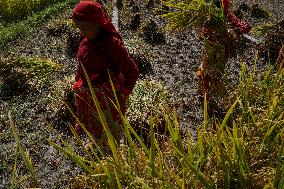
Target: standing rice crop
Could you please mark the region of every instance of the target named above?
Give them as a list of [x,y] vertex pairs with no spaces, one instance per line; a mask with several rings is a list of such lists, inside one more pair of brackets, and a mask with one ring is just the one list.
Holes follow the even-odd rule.
[[8,23],[18,21],[16,20],[21,20],[27,16],[28,15],[43,9],[45,7],[61,1],[62,0],[0,0],[0,10],[1,14],[0,17],[0,21],[4,21]]
[[[167,135],[158,140],[155,130],[156,125],[153,114],[149,117],[150,123],[150,142],[146,143],[135,131],[126,118],[122,117],[123,121],[122,127],[125,140],[124,144],[118,144],[114,139],[103,115],[98,111],[107,136],[107,145],[102,146],[85,130],[94,144],[89,151],[84,146],[81,140],[71,126],[70,128],[80,145],[85,151],[85,156],[74,151],[67,141],[60,139],[62,144],[49,141],[51,145],[63,153],[82,168],[86,174],[80,175],[71,181],[72,188],[94,187],[99,188],[284,188],[283,174],[284,170],[284,102],[283,95],[284,90],[283,81],[284,70],[273,73],[271,68],[263,75],[253,71],[248,74],[246,65],[243,63],[239,87],[237,91],[235,100],[222,121],[207,117],[206,96],[204,102],[204,123],[197,130],[197,136],[193,138],[190,132],[187,136],[181,135],[176,113],[165,107],[160,107],[164,114]],[[110,150],[106,151],[102,150],[108,145]]]

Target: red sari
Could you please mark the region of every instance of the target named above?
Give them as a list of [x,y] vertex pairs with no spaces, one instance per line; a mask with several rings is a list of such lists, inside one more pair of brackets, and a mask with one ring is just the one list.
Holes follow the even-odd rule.
[[110,101],[115,102],[113,93],[109,78],[109,73],[111,77],[119,103],[121,112],[125,114],[126,108],[126,102],[133,89],[139,74],[138,69],[125,48],[121,37],[115,29],[109,18],[98,3],[91,1],[82,1],[77,4],[73,10],[71,18],[77,21],[85,21],[100,24],[102,29],[100,33],[92,40],[85,38],[81,41],[78,51],[78,64],[73,89],[76,94],[76,101],[77,117],[79,121],[76,126],[77,131],[81,129],[80,123],[84,125],[95,137],[99,137],[103,133],[103,128],[98,117],[96,108],[93,101],[84,71],[85,69],[101,108],[107,117],[117,123],[120,122],[120,117],[117,110]]

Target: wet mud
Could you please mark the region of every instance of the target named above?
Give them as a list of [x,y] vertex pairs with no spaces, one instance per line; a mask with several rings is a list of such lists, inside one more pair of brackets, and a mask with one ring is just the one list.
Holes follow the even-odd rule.
[[[24,56],[37,56],[49,58],[56,61],[62,68],[51,73],[46,82],[35,89],[30,84],[31,77],[26,72],[8,64],[0,64],[0,150],[0,157],[2,165],[0,169],[0,188],[5,188],[9,186],[15,153],[16,145],[7,121],[9,111],[18,129],[22,145],[29,151],[36,168],[36,172],[42,188],[51,188],[57,185],[61,188],[69,187],[70,179],[82,172],[79,168],[48,144],[46,139],[55,139],[55,135],[48,128],[51,124],[66,139],[75,147],[75,140],[68,130],[68,123],[74,124],[75,122],[65,106],[64,101],[74,110],[74,97],[70,90],[76,66],[76,53],[80,36],[77,31],[64,24],[54,24],[55,20],[65,20],[70,13],[66,11],[54,16],[44,25],[38,28],[36,32],[28,36],[10,43],[2,50],[1,60],[13,57]],[[168,9],[157,1],[149,1],[138,5],[133,1],[128,2],[127,6],[120,5],[120,31],[132,57],[137,63],[141,72],[139,81],[154,81],[163,85],[168,92],[168,101],[177,112],[179,121],[183,130],[191,130],[194,134],[195,128],[203,122],[202,100],[198,97],[196,76],[196,72],[200,54],[203,44],[193,30],[186,29],[178,33],[174,33],[164,28],[168,22],[156,15]],[[246,62],[252,68],[258,46],[248,41],[240,41],[242,51],[237,51],[230,59],[226,67],[226,79],[233,89],[237,84],[239,75],[241,61]],[[261,6],[266,6],[268,10],[272,12],[272,19],[253,17],[244,10],[240,10],[240,14],[254,26],[267,22],[278,23],[284,16],[279,7],[283,7],[280,0],[274,2],[257,0],[249,2],[238,0],[237,5],[245,3],[250,7],[257,3]],[[272,55],[272,62],[276,59],[276,55],[279,48],[278,42],[273,42],[275,38],[279,40],[279,31],[275,29],[275,32],[262,37],[263,43],[258,47],[264,49],[264,57],[257,60],[258,71],[267,68],[266,58],[267,48]],[[18,168],[22,188],[29,187],[29,181],[25,167],[24,162],[19,160]],[[136,120],[132,116],[129,120]]]

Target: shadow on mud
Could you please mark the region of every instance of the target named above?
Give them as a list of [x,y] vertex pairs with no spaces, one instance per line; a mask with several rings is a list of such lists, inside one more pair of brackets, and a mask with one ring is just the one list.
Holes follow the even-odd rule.
[[165,37],[161,30],[157,24],[154,20],[150,20],[149,22],[143,23],[145,24],[141,27],[142,33],[140,35],[146,42],[152,45],[160,45],[166,43]]
[[76,122],[76,120],[74,117],[73,112],[76,116],[75,96],[72,90],[71,89],[67,91],[66,90],[64,96],[64,100],[61,105],[59,109],[55,114],[52,119],[52,125],[55,129],[68,134],[72,135],[72,134],[69,128],[69,124],[72,126],[74,126]]
[[31,91],[32,87],[30,83],[30,78],[28,73],[24,70],[17,66],[17,62],[13,61],[6,61],[0,60],[0,100],[5,100],[3,101],[9,100],[15,97],[21,96],[23,97],[25,96]]
[[136,54],[130,54],[131,57],[134,61],[138,67],[139,69],[140,75],[143,76],[147,75],[152,73],[153,70],[151,62],[147,59],[148,58],[142,55]]
[[262,57],[266,60],[273,64],[275,64],[276,63],[278,58],[279,58],[279,54],[282,47],[283,49],[284,43],[284,20],[282,20],[275,25],[271,27],[271,31],[266,34],[264,42],[261,44],[260,44],[258,48],[260,57]]

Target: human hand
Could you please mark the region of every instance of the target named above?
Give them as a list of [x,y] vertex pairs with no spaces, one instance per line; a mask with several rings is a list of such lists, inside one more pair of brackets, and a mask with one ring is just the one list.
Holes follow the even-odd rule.
[[233,29],[231,28],[227,30],[228,32],[229,37],[233,39],[235,39],[240,36],[240,34],[237,29]]
[[120,91],[123,95],[128,96],[133,92],[128,89],[124,87],[123,86],[120,90]]
[[197,35],[200,40],[202,40],[208,37],[209,33],[209,32],[208,28],[204,27],[203,27],[199,29],[198,28]]

